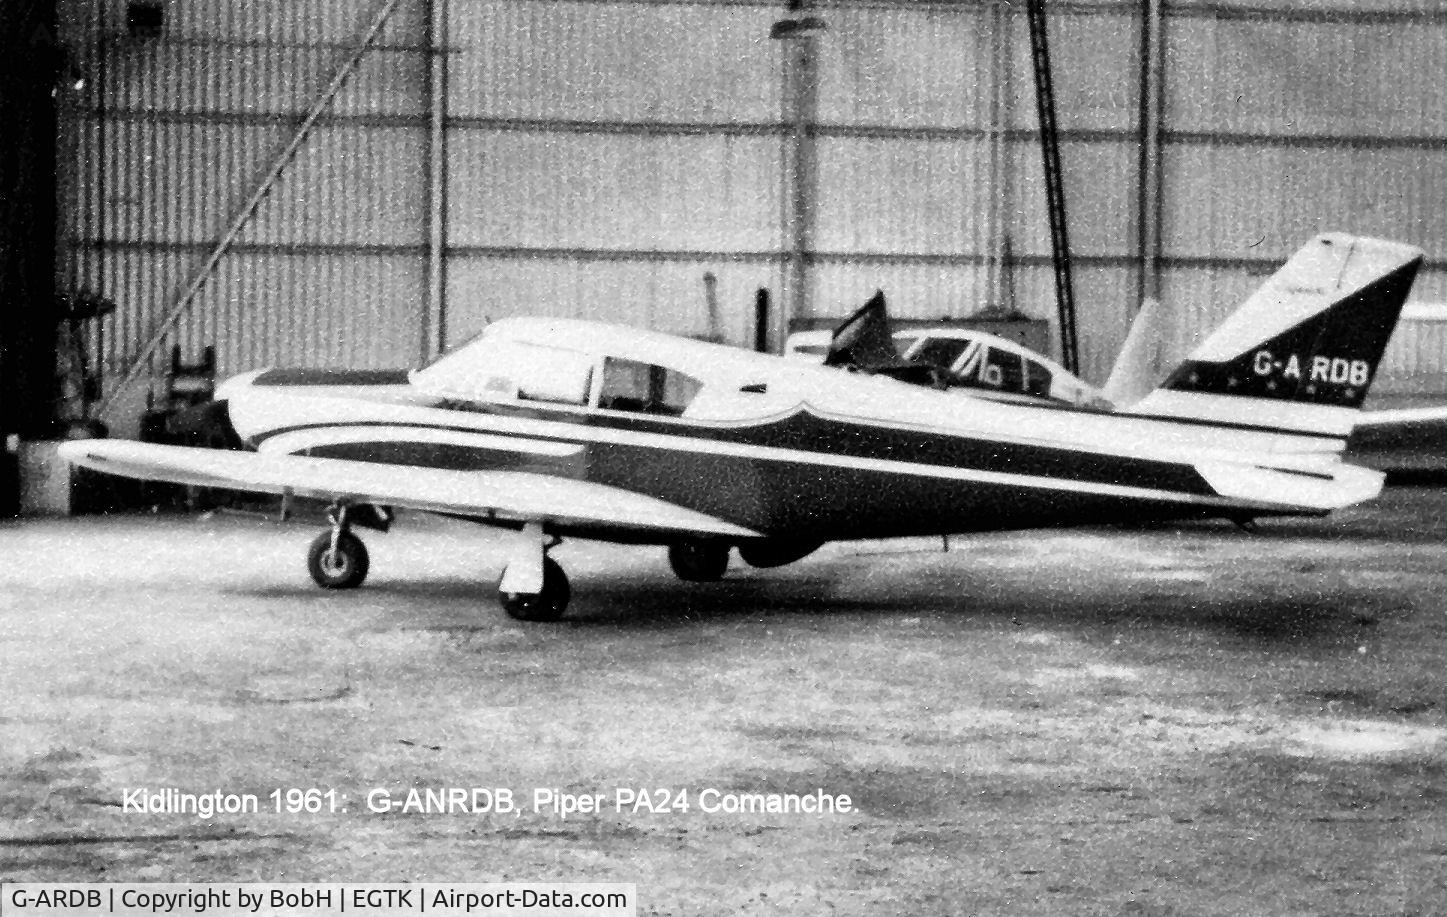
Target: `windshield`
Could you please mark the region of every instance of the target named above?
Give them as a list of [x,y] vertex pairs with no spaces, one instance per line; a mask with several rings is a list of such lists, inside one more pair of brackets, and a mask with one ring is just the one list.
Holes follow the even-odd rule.
[[413,375],[414,383],[435,396],[466,401],[529,400],[582,405],[587,403],[595,360],[593,355],[567,349],[503,339],[475,341]]
[[954,365],[971,341],[963,338],[926,338],[918,344],[910,354],[911,361],[948,369]]

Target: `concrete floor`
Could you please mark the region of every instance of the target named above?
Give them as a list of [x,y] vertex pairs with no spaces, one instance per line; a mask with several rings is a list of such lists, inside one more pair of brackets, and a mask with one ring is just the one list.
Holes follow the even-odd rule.
[[[1025,533],[955,539],[948,554],[929,541],[838,546],[778,571],[733,570],[721,585],[684,585],[670,576],[659,550],[567,543],[555,553],[573,577],[575,602],[564,624],[520,626],[500,614],[492,589],[507,536],[460,523],[409,517],[390,535],[370,535],[374,578],[357,593],[325,593],[310,586],[302,562],[312,530],[239,517],[138,517],[0,524],[0,877],[15,880],[636,881],[643,914],[1433,914],[1447,912],[1447,491],[1404,489],[1325,521],[1268,523],[1253,537],[1224,524],[1134,532]],[[527,805],[536,786],[605,793],[636,786],[690,790],[689,813],[575,815],[369,814],[368,790],[507,786]],[[199,817],[123,813],[123,788],[269,793],[275,787],[333,788],[347,797],[346,813]],[[699,791],[811,792],[850,794],[860,811],[829,817],[703,814]]]

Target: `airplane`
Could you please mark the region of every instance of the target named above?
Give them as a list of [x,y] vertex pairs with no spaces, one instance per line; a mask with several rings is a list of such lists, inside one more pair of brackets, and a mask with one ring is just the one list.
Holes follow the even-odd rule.
[[654,332],[570,319],[514,318],[492,323],[474,340],[413,373],[268,368],[223,382],[210,409],[245,451],[87,439],[62,446],[66,460],[96,470],[147,479],[331,500],[330,527],[311,543],[307,566],[317,585],[335,590],[360,586],[370,561],[357,528],[387,529],[398,506],[521,531],[497,585],[506,613],[525,621],[557,621],[568,607],[572,585],[549,551],[565,536],[665,546],[674,574],[691,582],[723,578],[733,549],[752,567],[776,567],[802,559],[825,542],[1089,524],[1223,518],[1247,527],[1261,517],[1318,516],[1378,495],[1383,475],[1342,462],[1341,453],[1424,255],[1416,247],[1335,233],[1313,239],[1236,311],[1152,393],[1125,414],[966,398],[881,376],[853,373]]
[[[892,330],[882,290],[833,329],[800,331],[788,336],[784,354],[792,359],[878,372],[931,386],[957,388],[973,396],[1012,401],[1044,401],[1097,410],[1113,410],[1116,404],[1101,390],[1084,381],[1050,358],[1012,340],[975,329],[929,327]],[[853,347],[838,345],[838,340],[848,340],[852,329],[873,327],[872,333],[889,342],[889,353],[871,352],[874,361],[858,359]],[[918,371],[932,367],[934,372]]]
[[[1103,388],[1095,387],[1043,355],[1020,344],[976,329],[917,328],[893,331],[882,290],[833,329],[796,332],[784,344],[787,357],[883,375],[920,385],[947,388],[970,397],[1127,413],[1153,391],[1167,373],[1161,366],[1162,305],[1154,298],[1143,301]],[[1434,405],[1359,411],[1344,454],[1349,461],[1396,475],[1433,474],[1441,471],[1443,445],[1447,440],[1447,406]],[[1399,316],[1402,321],[1442,321],[1447,313],[1442,305],[1408,304]]]

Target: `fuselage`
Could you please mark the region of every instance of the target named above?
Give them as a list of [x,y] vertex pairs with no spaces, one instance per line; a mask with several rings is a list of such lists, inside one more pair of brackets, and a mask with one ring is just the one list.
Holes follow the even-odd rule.
[[[1266,426],[1118,414],[986,401],[660,334],[586,322],[520,319],[496,323],[476,342],[411,375],[361,377],[271,370],[248,374],[222,386],[232,424],[245,442],[257,450],[412,467],[525,472],[539,479],[574,479],[658,498],[774,538],[819,541],[1175,518],[1316,514],[1376,495],[1381,476],[1339,462],[1339,440]],[[612,538],[605,526],[578,534]],[[632,529],[625,540],[646,540]]]

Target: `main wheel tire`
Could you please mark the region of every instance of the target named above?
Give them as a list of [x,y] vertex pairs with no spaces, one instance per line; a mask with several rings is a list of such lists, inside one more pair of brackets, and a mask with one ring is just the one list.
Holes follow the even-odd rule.
[[571,586],[562,567],[550,558],[544,558],[542,591],[536,594],[499,592],[499,599],[506,613],[514,619],[531,622],[550,622],[559,620],[564,614],[571,598]]
[[722,579],[728,567],[730,546],[726,543],[709,541],[694,541],[671,545],[668,550],[668,560],[673,572],[682,580],[692,582],[713,582]]
[[790,564],[802,559],[817,550],[822,544],[811,542],[787,542],[764,539],[740,542],[738,547],[740,556],[746,563],[755,568],[773,568]]
[[369,572],[369,556],[364,543],[357,537],[349,532],[342,532],[337,539],[336,552],[332,551],[332,532],[324,532],[311,542],[308,557],[308,570],[315,582],[324,589],[350,589],[361,585]]

